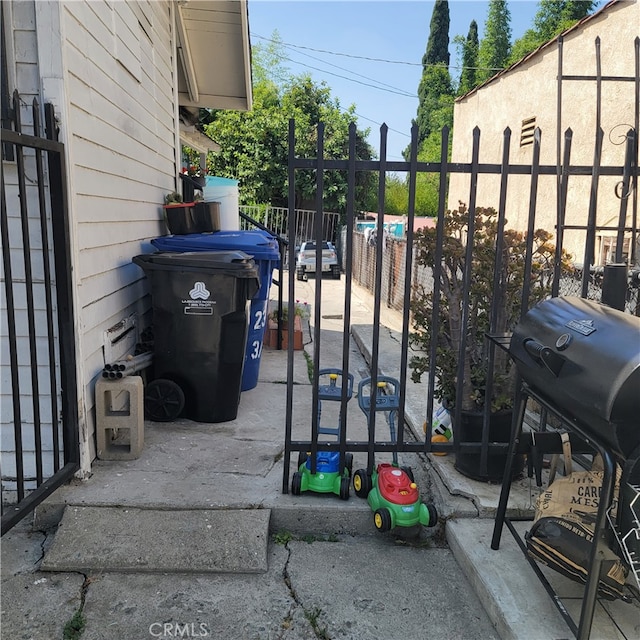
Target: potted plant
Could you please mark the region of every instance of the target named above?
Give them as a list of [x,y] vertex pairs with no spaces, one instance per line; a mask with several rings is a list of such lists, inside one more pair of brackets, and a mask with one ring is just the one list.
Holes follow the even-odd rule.
[[192,201],[184,202],[182,196],[179,192],[175,191],[165,195],[164,218],[170,233],[177,235],[218,231],[220,227],[220,202],[204,202],[201,192],[195,192]]
[[[293,306],[294,312],[294,336],[293,338],[294,350],[301,350],[303,347],[303,341],[302,320],[310,317],[310,305],[306,302],[296,301]],[[267,330],[265,333],[264,344],[268,347],[277,348],[278,328],[278,310],[276,309],[269,314]],[[282,310],[281,326],[282,332],[282,349],[288,348],[289,334],[288,328],[289,314],[289,304],[285,303]]]
[[[525,274],[526,234],[503,228],[501,269],[495,286],[496,250],[499,231],[498,213],[492,208],[476,208],[474,214],[473,250],[471,254],[471,264],[467,265],[467,236],[470,212],[462,202],[457,209],[445,212],[440,281],[440,298],[437,310],[437,322],[433,322],[433,288],[420,285],[414,289],[411,305],[413,316],[412,344],[420,353],[411,358],[412,380],[418,383],[425,372],[435,376],[435,396],[450,412],[452,420],[460,403],[461,424],[453,424],[454,437],[460,442],[481,442],[485,403],[490,402],[489,442],[509,442],[511,418],[515,387],[516,369],[507,352],[498,348],[494,350],[494,368],[489,372],[489,352],[491,345],[486,333],[505,334],[512,331],[520,316],[525,277],[530,278],[528,308],[551,293],[555,247],[550,242],[551,234],[544,230],[536,230],[533,235],[533,250],[530,274]],[[456,457],[456,468],[465,475],[484,481],[501,481],[507,454],[490,455],[487,473],[480,472],[480,454],[460,452]],[[436,258],[436,228],[424,228],[415,233],[415,258],[418,264],[433,268]],[[468,265],[471,269],[465,351],[462,356],[464,275]],[[571,270],[568,253],[563,252],[562,269],[567,272]],[[498,309],[495,325],[491,326],[491,311],[494,298]],[[458,364],[461,356],[463,360],[463,381],[458,385]],[[431,362],[430,354],[433,339],[436,347],[436,361]],[[492,374],[491,395],[487,398],[487,382]],[[521,473],[523,460],[514,466],[514,473]]]

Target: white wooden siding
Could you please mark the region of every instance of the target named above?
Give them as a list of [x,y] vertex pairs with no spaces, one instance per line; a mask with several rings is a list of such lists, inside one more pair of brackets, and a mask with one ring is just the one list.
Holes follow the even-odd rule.
[[175,189],[175,118],[172,29],[168,2],[68,2],[64,4],[64,58],[66,62],[69,156],[73,185],[72,213],[75,226],[77,299],[80,322],[80,349],[84,373],[79,383],[84,390],[86,424],[91,458],[94,454],[94,385],[104,366],[103,337],[105,331],[133,312],[143,321],[148,313],[147,286],[141,270],[131,262],[134,256],[149,250],[149,239],[165,233],[161,206],[165,194]]

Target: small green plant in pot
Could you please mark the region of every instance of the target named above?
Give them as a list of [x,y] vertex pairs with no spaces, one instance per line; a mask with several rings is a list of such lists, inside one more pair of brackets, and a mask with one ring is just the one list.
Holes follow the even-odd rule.
[[[502,257],[497,288],[494,281],[499,229],[498,213],[492,208],[476,208],[474,212],[473,250],[471,254],[471,265],[467,264],[467,241],[470,211],[461,202],[459,208],[445,212],[440,281],[440,298],[437,310],[437,323],[433,322],[433,289],[420,285],[414,289],[411,305],[413,317],[412,345],[419,354],[411,358],[412,380],[418,383],[425,372],[435,376],[435,397],[451,412],[452,420],[459,401],[461,413],[461,424],[453,424],[454,437],[460,442],[481,442],[485,402],[490,402],[491,417],[489,435],[489,442],[509,442],[516,373],[514,365],[504,350],[495,348],[491,395],[487,398],[487,387],[490,343],[486,333],[504,334],[512,331],[520,316],[525,278],[529,280],[530,290],[528,308],[551,293],[555,247],[550,241],[552,235],[544,230],[535,230],[533,237],[533,249],[530,274],[525,274],[527,238],[524,233],[504,228],[502,235]],[[465,475],[482,481],[501,481],[506,460],[505,454],[492,455],[490,450],[487,472],[480,470],[480,453],[461,453],[456,456],[456,468]],[[415,234],[415,260],[420,265],[433,269],[436,258],[436,228],[424,228]],[[464,274],[469,266],[471,270],[465,350],[462,354],[462,338],[464,334]],[[458,363],[463,358],[463,379],[458,386]],[[569,256],[563,252],[563,271],[570,271]],[[492,327],[492,303],[495,299],[497,316]],[[435,361],[431,362],[430,354],[433,339],[436,347]],[[514,473],[520,473],[523,465],[521,460],[514,467]]]

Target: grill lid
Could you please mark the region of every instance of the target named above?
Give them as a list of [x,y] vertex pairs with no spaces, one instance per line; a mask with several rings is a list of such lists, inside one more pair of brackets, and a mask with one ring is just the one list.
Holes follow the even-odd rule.
[[585,432],[594,436],[625,460],[640,443],[640,318],[619,311],[596,302],[574,297],[558,297],[543,301],[532,308],[515,328],[509,350],[521,376],[540,396],[567,416],[577,421]]

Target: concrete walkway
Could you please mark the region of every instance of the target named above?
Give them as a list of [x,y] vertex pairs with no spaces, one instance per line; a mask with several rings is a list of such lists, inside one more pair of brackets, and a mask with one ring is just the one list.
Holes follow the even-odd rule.
[[[570,638],[571,634],[507,531],[498,552],[488,549],[500,487],[467,480],[453,469],[453,456],[435,457],[407,453],[400,462],[412,466],[423,500],[435,503],[442,520],[437,527],[376,532],[368,504],[353,494],[346,502],[333,495],[304,494],[297,496],[282,493],[282,450],[287,368],[287,352],[264,351],[257,388],[243,393],[236,421],[211,425],[182,420],[171,423],[145,423],[145,449],[136,461],[96,461],[91,479],[62,487],[37,509],[34,525],[25,521],[2,539],[2,638],[140,640],[147,638],[204,637],[237,640],[330,638],[359,640],[445,638],[465,640]],[[357,380],[368,375],[373,316],[367,295],[354,289],[349,368]],[[326,281],[320,350],[321,367],[342,365],[341,283]],[[640,610],[636,604],[614,603],[599,604],[591,638],[640,638]],[[304,353],[294,353],[294,437],[308,438],[311,390]],[[398,377],[400,357],[397,317],[385,313],[379,341],[381,373]],[[407,418],[410,431],[420,438],[426,400],[423,386],[407,383]],[[536,490],[527,479],[515,483],[509,512],[529,513]],[[348,438],[366,440],[366,421],[354,399],[349,405]],[[549,578],[566,593],[568,606],[577,619],[582,588],[550,572]],[[312,302],[314,281],[299,283],[299,298]],[[82,635],[71,635],[72,622],[85,622]],[[366,465],[366,456],[355,454],[354,469]],[[314,344],[309,341],[305,349],[312,356]]]

